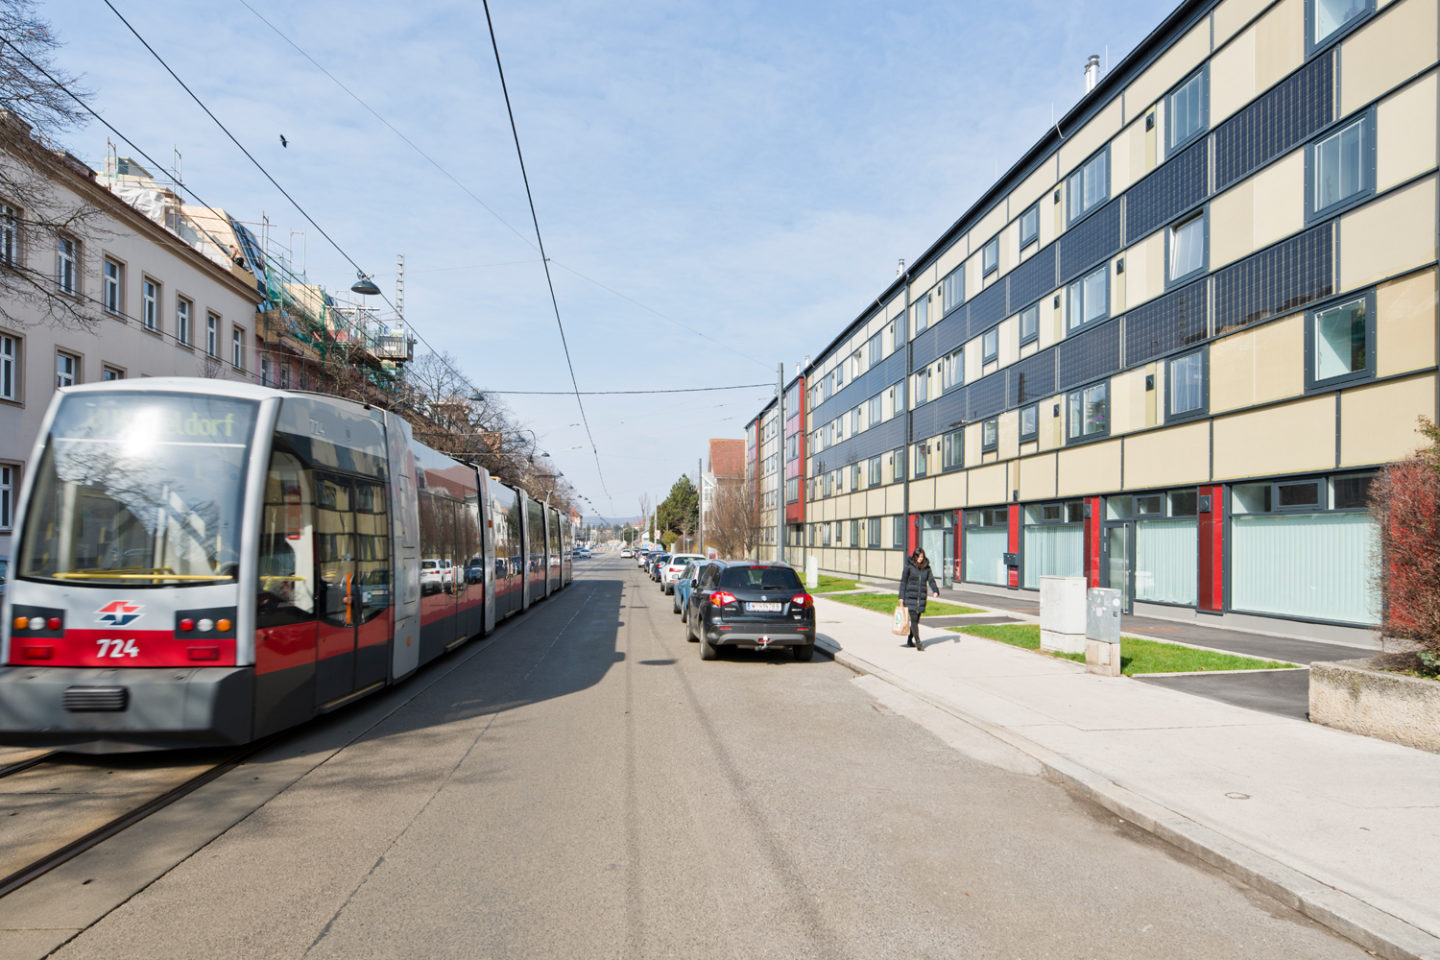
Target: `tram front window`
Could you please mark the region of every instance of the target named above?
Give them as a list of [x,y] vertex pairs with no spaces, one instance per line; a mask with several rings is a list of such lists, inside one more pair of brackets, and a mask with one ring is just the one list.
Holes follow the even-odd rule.
[[63,397],[38,467],[25,521],[17,573],[21,578],[93,584],[169,585],[234,581],[238,571],[242,500],[247,454],[257,409],[250,401],[192,395],[127,393],[81,394]]

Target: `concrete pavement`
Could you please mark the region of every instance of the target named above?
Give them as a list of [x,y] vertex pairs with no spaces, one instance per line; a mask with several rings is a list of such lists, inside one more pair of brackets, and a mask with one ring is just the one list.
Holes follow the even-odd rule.
[[921,625],[926,649],[918,654],[889,632],[889,616],[819,597],[817,643],[851,669],[883,679],[1037,760],[1046,775],[1386,958],[1440,958],[1440,837],[1433,828],[1440,811],[1440,756],[1128,678],[1103,678],[1087,674],[1079,664],[983,639]]

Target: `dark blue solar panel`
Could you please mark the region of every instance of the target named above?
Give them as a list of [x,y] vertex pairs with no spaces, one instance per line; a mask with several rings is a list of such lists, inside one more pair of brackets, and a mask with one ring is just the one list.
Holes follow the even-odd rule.
[[1125,340],[1126,366],[1133,366],[1204,340],[1207,334],[1206,309],[1207,305],[1206,284],[1203,279],[1132,310],[1126,317]]
[[1216,336],[1259,322],[1283,315],[1330,295],[1334,291],[1332,224],[1326,223],[1215,273]]
[[1009,290],[1009,311],[1013,313],[1033,303],[1054,290],[1057,285],[1055,268],[1056,244],[1052,243],[1039,251],[1008,274]]
[[968,422],[974,422],[995,416],[1006,408],[1006,371],[1002,370],[992,374],[968,386]]
[[977,336],[1001,321],[1007,314],[1006,283],[1003,279],[971,299],[968,304],[969,318],[968,331],[970,337]]
[[1051,348],[1021,361],[1008,368],[1008,406],[1015,407],[1053,395],[1056,391],[1055,350]]
[[1121,245],[1121,200],[1117,198],[1062,235],[1057,242],[1059,249],[1060,283],[1065,283],[1090,267],[1119,252]]
[[1126,239],[1133,244],[1205,198],[1208,184],[1208,143],[1203,139],[1165,163],[1135,185],[1126,194]]
[[1078,335],[1069,337],[1057,344],[1058,366],[1056,390],[1059,391],[1113,374],[1121,368],[1120,343],[1120,320],[1110,320],[1099,326]]
[[1259,166],[1298,145],[1333,119],[1334,105],[1332,54],[1326,52],[1303,69],[1280,83],[1216,129],[1216,189],[1220,190],[1242,178]]

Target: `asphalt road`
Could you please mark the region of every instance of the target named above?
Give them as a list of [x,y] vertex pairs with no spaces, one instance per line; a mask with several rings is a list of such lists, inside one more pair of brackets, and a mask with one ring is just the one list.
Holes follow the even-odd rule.
[[[106,856],[59,872],[21,901],[0,901],[36,936],[0,938],[0,956],[17,956],[44,931],[79,925],[57,957],[582,957],[1065,958],[1364,957],[1362,950],[1037,777],[1010,769],[972,733],[950,738],[908,718],[897,700],[828,659],[796,664],[785,651],[701,662],[664,595],[629,562],[602,556],[578,563],[576,585],[400,688],[316,727],[272,755],[246,765],[112,846]],[[114,903],[99,920],[74,920],[89,878],[111,888]],[[157,848],[186,850],[156,870]]]

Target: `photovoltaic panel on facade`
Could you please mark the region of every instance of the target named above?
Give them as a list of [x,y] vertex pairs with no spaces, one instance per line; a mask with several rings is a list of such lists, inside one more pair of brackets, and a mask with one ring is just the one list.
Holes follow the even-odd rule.
[[1334,291],[1333,268],[1333,225],[1327,222],[1215,273],[1216,336],[1289,313],[1330,295]]
[[1215,132],[1216,168],[1216,191],[1220,190],[1241,179],[1263,163],[1295,147],[1330,122],[1334,116],[1332,51],[1319,57],[1219,126]]
[[1202,280],[1158,298],[1131,311],[1125,318],[1125,357],[1127,366],[1133,366],[1203,341],[1207,335],[1207,283]]
[[1067,231],[1057,242],[1059,249],[1060,281],[1063,284],[1098,263],[1119,252],[1121,245],[1121,200],[1117,197],[1079,224]]
[[988,376],[967,387],[968,395],[968,421],[973,422],[995,416],[1006,408],[1006,371],[1001,370]]
[[1167,161],[1126,192],[1126,239],[1133,244],[1200,202],[1207,196],[1208,178],[1208,143],[1203,139]]
[[1120,321],[1116,319],[1108,321],[1093,329],[1061,341],[1055,348],[1058,356],[1056,390],[1062,390],[1113,374],[1121,369],[1120,344]]
[[1052,243],[1038,251],[1009,274],[1009,312],[1014,313],[1053,291],[1057,285],[1055,266],[1056,244]]
[[1004,278],[970,300],[967,308],[969,313],[968,337],[977,336],[1004,319],[1007,309],[1005,282]]
[[1055,367],[1056,361],[1055,350],[1051,348],[1021,361],[1009,368],[1008,406],[1019,406],[1045,398],[1055,393],[1056,372]]

